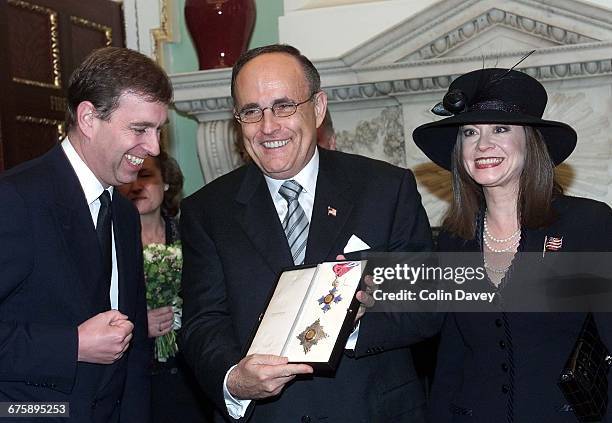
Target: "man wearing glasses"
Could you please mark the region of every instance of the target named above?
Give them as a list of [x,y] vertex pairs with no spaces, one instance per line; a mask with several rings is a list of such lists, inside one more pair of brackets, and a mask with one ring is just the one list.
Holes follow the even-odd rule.
[[[245,148],[252,162],[214,181],[183,202],[181,217],[184,254],[183,285],[184,303],[182,340],[185,354],[200,382],[225,420],[240,419],[256,422],[360,422],[423,421],[424,396],[408,350],[388,341],[389,322],[379,313],[367,314],[349,340],[338,369],[333,377],[312,376],[312,367],[302,364],[289,364],[284,357],[254,354],[243,358],[242,352],[282,268],[300,264],[312,264],[336,259],[339,254],[375,247],[381,251],[423,250],[431,247],[430,228],[411,172],[371,159],[317,148],[316,132],[326,114],[327,96],[320,88],[319,74],[310,61],[291,46],[271,45],[246,52],[234,66],[231,86],[235,115],[241,126]],[[432,320],[431,324],[414,324],[411,331],[402,331],[401,344],[412,342],[436,332],[439,322]],[[368,306],[372,298],[360,292],[357,298]]]

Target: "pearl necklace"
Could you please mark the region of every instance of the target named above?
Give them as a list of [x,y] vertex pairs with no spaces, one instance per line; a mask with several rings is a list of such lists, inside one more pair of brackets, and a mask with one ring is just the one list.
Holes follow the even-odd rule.
[[494,248],[490,245],[486,235],[483,238],[486,246],[491,252],[498,253],[510,252],[512,250],[518,245],[520,241],[520,237],[517,238],[512,244],[505,248],[499,249]]
[[[486,246],[491,252],[498,253],[503,253],[512,251],[520,242],[520,238],[521,228],[519,227],[513,234],[506,238],[500,239],[493,237],[490,233],[488,229],[487,218],[485,213],[484,220],[484,234],[483,239]],[[514,240],[510,245],[504,248],[496,248],[491,245],[488,241],[499,244],[503,244],[511,241]]]
[[496,243],[504,243],[508,242],[517,236],[520,232],[521,228],[519,227],[513,234],[508,237],[503,239],[499,239],[492,236],[489,231],[488,229],[487,218],[485,213],[484,220],[484,227],[485,235],[492,241]]

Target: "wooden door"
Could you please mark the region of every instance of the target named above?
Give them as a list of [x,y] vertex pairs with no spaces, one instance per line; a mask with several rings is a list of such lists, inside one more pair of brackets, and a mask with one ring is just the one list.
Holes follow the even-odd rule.
[[97,48],[110,45],[123,46],[124,40],[121,5],[110,0],[0,0],[0,110],[0,171],[40,155],[49,150],[63,136],[66,99],[65,92],[70,74],[89,52]]

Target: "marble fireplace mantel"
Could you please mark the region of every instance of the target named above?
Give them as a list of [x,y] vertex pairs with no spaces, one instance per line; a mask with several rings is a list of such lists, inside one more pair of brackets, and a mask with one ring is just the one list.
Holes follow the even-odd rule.
[[[545,118],[566,121],[578,131],[579,145],[569,160],[557,169],[559,178],[570,194],[584,195],[612,204],[612,136],[610,130],[612,107],[612,12],[576,1],[490,0],[448,1],[433,6],[339,58],[315,62],[321,74],[323,88],[327,93],[340,150],[366,155],[412,169],[415,173],[427,212],[433,225],[438,225],[450,194],[449,174],[428,161],[412,142],[411,133],[416,126],[435,119],[429,110],[443,95],[451,81],[460,74],[486,66],[511,67],[529,50],[537,51],[517,67],[540,80],[550,94]],[[197,135],[198,151],[206,180],[210,181],[242,164],[237,148],[238,133],[232,115],[232,103],[229,95],[230,69],[172,75],[176,109],[193,117],[199,122]]]

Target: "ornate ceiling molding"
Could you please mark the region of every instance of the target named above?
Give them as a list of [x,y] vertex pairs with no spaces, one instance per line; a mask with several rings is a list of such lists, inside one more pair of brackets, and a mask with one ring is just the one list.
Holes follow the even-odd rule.
[[[455,74],[404,79],[347,85],[323,87],[331,103],[351,102],[384,98],[402,95],[433,91],[446,90],[452,81],[462,73]],[[572,78],[589,77],[612,74],[612,59],[577,62],[527,67],[518,69],[540,80],[552,80]],[[181,112],[200,115],[206,120],[215,120],[221,118],[231,118],[233,104],[232,99],[229,97],[211,98],[175,102],[175,107]],[[196,87],[203,88],[209,86],[203,82],[202,84],[187,84],[180,87],[182,90]],[[216,116],[205,116],[212,113]]]
[[508,28],[544,39],[556,45],[579,44],[600,41],[594,38],[563,28],[497,8],[493,8],[477,16],[434,40],[416,51],[402,58],[397,62],[410,62],[426,60],[442,57],[454,49],[468,42],[473,38],[495,26],[499,26]]
[[506,0],[502,2],[495,0],[445,0],[408,19],[402,23],[347,53],[342,59],[348,66],[424,60],[439,57],[460,45],[495,27],[504,27],[545,40],[556,45],[573,44],[612,39],[612,12],[576,0]]

